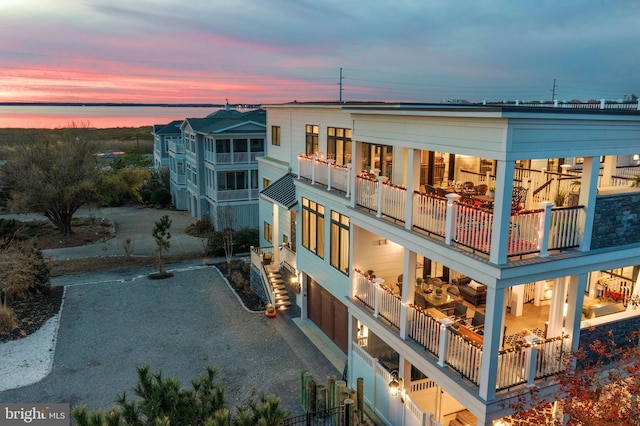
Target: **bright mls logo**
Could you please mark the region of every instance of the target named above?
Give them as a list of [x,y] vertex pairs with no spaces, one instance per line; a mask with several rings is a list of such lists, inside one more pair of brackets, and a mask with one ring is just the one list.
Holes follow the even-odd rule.
[[16,403],[14,404],[0,404],[0,423],[2,426],[32,424],[42,426],[69,426],[69,404],[22,404]]

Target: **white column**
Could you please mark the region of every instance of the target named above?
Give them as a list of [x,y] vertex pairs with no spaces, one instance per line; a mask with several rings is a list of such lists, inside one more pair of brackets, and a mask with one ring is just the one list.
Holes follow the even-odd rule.
[[[616,169],[617,156],[605,156],[604,160],[604,164],[602,177],[601,182],[601,186],[606,187],[611,185],[612,177],[615,173]],[[597,159],[598,169],[599,167],[599,158],[595,157]]]
[[405,215],[405,229],[410,230],[412,229],[413,214],[413,192],[420,189],[420,172],[421,150],[408,149],[407,162],[407,178],[405,186],[406,186]]
[[510,307],[511,311],[511,315],[518,317],[522,316],[523,312],[524,290],[525,285],[518,285],[512,286],[511,295],[511,300],[507,301]]
[[277,204],[273,202],[273,221],[272,234],[273,246],[273,264],[277,267],[279,267],[280,258],[279,253],[280,240],[279,235],[279,208]]
[[565,277],[555,278],[550,307],[547,331],[547,337],[552,337],[561,336],[563,328],[565,303],[567,292],[569,277]]
[[565,332],[570,333],[570,337],[572,344],[572,350],[578,350],[580,329],[582,314],[582,309],[587,280],[587,274],[569,276],[568,301],[568,307],[566,317]]
[[514,172],[514,161],[506,161],[498,160],[496,174],[496,188],[493,213],[493,221],[491,247],[490,258],[490,262],[496,264],[504,264],[507,262],[508,248],[508,242],[510,222]]
[[455,203],[462,197],[457,194],[447,194],[446,216],[445,223],[445,244],[450,245],[454,237],[455,230],[455,226],[457,211]]
[[543,209],[542,217],[539,223],[537,247],[539,251],[539,257],[548,257],[548,245],[550,233],[551,223],[551,214],[553,203],[549,201],[538,202],[540,208]]
[[501,342],[500,337],[502,333],[502,321],[505,289],[497,289],[488,286],[483,340],[483,348],[481,366],[479,389],[479,395],[486,401],[494,401],[496,392],[496,381],[498,362],[498,357],[495,355],[500,351]]
[[408,306],[414,303],[414,299],[416,275],[417,254],[405,248],[404,253],[402,291],[401,295],[402,299],[400,318],[400,337],[403,339],[407,339],[410,328],[411,328],[409,323],[410,319],[408,312]]
[[377,197],[378,201],[377,212],[376,216],[381,219],[382,213],[382,208],[384,197],[384,187],[383,183],[387,180],[387,176],[379,176],[377,177],[378,181],[378,190]]
[[579,226],[583,235],[579,251],[589,251],[591,244],[595,212],[595,205],[597,193],[597,189],[599,169],[599,157],[584,157],[583,170],[581,180],[579,200],[579,204],[585,206],[579,219]]

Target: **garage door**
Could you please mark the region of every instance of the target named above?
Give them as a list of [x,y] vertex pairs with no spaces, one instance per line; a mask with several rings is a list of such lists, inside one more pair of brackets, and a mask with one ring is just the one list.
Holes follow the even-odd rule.
[[348,311],[346,306],[340,302],[313,279],[308,278],[308,282],[307,311],[311,320],[346,354],[348,345]]

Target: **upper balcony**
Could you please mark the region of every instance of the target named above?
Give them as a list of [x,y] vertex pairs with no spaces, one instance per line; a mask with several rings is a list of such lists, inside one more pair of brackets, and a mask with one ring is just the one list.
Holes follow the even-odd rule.
[[256,158],[264,155],[264,151],[252,152],[245,152],[223,153],[216,153],[208,151],[205,151],[205,161],[215,164],[245,164],[255,162]]
[[183,142],[169,141],[169,151],[170,153],[179,154],[184,154],[185,152],[185,145]]

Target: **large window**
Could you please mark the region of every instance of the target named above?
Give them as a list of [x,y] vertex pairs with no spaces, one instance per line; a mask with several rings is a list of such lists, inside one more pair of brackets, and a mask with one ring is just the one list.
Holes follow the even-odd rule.
[[251,189],[256,189],[258,184],[257,170],[249,171],[218,172],[217,176],[218,184],[218,190],[239,190],[253,188]]
[[250,141],[250,149],[252,153],[256,153],[265,151],[264,150],[264,139],[260,138],[251,138]]
[[331,265],[348,275],[349,265],[349,235],[350,231],[349,224],[349,217],[331,210],[331,222],[330,261]]
[[272,126],[271,128],[272,134],[271,143],[276,146],[280,146],[281,142],[280,141],[280,134],[281,136],[280,129],[281,131],[280,126]]
[[311,125],[307,124],[306,127],[306,144],[305,155],[312,155],[319,150],[318,142],[319,130],[319,126],[315,125]]
[[324,206],[318,204],[305,198],[302,198],[302,242],[303,246],[320,257],[324,259]]
[[328,127],[327,132],[327,147],[328,159],[335,159],[337,165],[345,165],[351,163],[351,153],[352,147],[351,136],[352,132],[351,129]]
[[228,139],[220,139],[216,140],[216,152],[219,153],[230,153],[231,151],[231,141]]
[[271,224],[265,221],[262,223],[264,224],[263,228],[264,232],[264,239],[269,242],[273,244],[273,229]]

